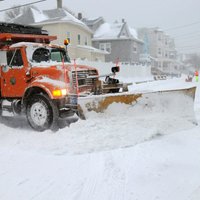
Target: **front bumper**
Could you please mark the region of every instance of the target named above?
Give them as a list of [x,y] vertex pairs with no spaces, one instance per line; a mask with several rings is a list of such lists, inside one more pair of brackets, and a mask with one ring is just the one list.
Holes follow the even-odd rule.
[[76,113],[77,113],[78,107],[78,96],[75,94],[69,94],[71,95],[67,95],[65,98],[58,100],[57,99],[57,104],[59,112],[59,116],[62,118],[63,118],[67,117],[72,116]]

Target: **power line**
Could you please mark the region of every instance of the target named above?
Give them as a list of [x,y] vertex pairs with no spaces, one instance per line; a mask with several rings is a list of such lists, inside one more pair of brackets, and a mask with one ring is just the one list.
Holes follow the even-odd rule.
[[182,42],[187,43],[185,42],[190,43],[193,41],[194,42],[199,42],[200,40],[200,35],[197,35],[192,37],[190,36],[191,37],[179,38],[175,38],[174,41],[176,43],[184,43]]
[[183,25],[170,28],[166,29],[163,30],[165,31],[174,30],[183,28],[195,25],[200,24],[200,21],[199,21],[197,22],[196,22],[188,24]]
[[[196,22],[180,26],[172,27],[174,28],[167,29],[165,30],[169,30],[173,31],[173,30],[177,32],[178,31],[180,32],[181,30],[181,29],[185,28],[184,31],[185,32],[186,28],[188,30],[190,30],[190,32],[189,31],[185,33],[182,32],[179,34],[176,33],[174,36],[171,37],[175,40],[177,50],[180,52],[191,51],[200,51],[200,45],[196,44],[189,44],[190,43],[193,41],[198,41],[198,39],[200,36],[199,31],[193,32],[191,30],[192,30],[192,26],[199,24],[200,24],[200,21],[199,21],[197,22]],[[183,45],[185,44],[183,43],[188,43],[188,45],[187,44]],[[179,28],[180,30],[178,30]]]
[[190,32],[182,34],[174,34],[176,35],[172,34],[171,37],[176,38],[184,37],[193,36],[200,35],[200,30],[196,30],[195,32],[193,31],[194,32]]
[[178,52],[184,52],[182,51],[186,52],[187,50],[187,52],[192,50],[195,51],[195,50],[199,52],[200,51],[200,47],[191,47],[189,48],[177,48],[178,50]]
[[196,45],[191,45],[179,46],[179,48],[200,48],[200,45],[194,44]]
[[12,7],[13,8],[1,9],[0,12],[2,12],[14,9],[22,7],[27,6],[38,3],[45,1],[47,0],[38,0],[40,1],[36,1],[34,2],[21,5]]

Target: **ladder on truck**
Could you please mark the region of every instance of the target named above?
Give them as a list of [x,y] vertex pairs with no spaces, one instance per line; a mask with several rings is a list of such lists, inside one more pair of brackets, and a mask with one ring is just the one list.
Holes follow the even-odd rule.
[[0,25],[0,33],[7,33],[24,34],[41,35],[48,35],[48,32],[39,27],[36,27],[24,25],[19,24],[7,23],[1,22]]
[[35,42],[48,44],[52,41],[57,39],[57,37],[55,36],[49,36],[47,31],[37,27],[28,26],[24,25],[8,23],[0,23],[0,48],[4,47],[5,46],[9,46],[15,43],[20,42]]

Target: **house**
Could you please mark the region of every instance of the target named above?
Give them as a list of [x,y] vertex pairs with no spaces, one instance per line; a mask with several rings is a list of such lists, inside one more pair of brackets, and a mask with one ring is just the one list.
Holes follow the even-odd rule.
[[85,23],[94,31],[94,35],[92,41],[92,46],[101,50],[110,53],[105,55],[105,61],[108,62],[115,62],[118,58],[120,62],[132,64],[130,63],[138,63],[139,61],[139,56],[142,50],[143,42],[143,41],[138,39],[137,34],[137,32],[132,28],[128,26],[124,19],[120,22],[109,23],[105,22],[102,18],[97,18],[96,20],[94,19],[84,20]]
[[153,67],[163,72],[167,73],[171,73],[175,72],[179,70],[179,68],[177,60],[177,52],[175,46],[174,40],[162,30],[156,27],[157,28],[142,28],[138,29],[138,37],[144,41],[143,55],[148,55],[154,58],[154,65]]
[[92,37],[93,33],[91,29],[87,25],[77,18],[65,8],[62,8],[62,0],[57,0],[58,7],[56,9],[40,11],[34,7],[30,7],[23,13],[18,16],[10,21],[10,22],[28,25],[38,26],[48,31],[50,35],[57,35],[57,40],[52,42],[61,45],[63,45],[65,38],[69,39],[70,43],[68,46],[68,52],[72,60],[78,58],[83,59],[87,59],[92,61],[96,60],[105,61],[105,55],[108,53],[96,48],[92,47]]
[[42,26],[44,30],[48,30],[49,34],[52,35],[57,35],[57,41],[54,41],[58,44],[63,45],[63,41],[67,38],[70,42],[70,44],[68,47],[69,54],[72,59],[74,58],[78,58],[92,60],[99,60],[104,61],[106,52],[104,52],[98,49],[95,49],[92,45],[92,41],[91,41],[93,33],[84,23],[68,12],[63,8],[59,8],[59,9],[48,10],[43,12],[48,18],[49,19],[45,20],[32,24],[35,26]]

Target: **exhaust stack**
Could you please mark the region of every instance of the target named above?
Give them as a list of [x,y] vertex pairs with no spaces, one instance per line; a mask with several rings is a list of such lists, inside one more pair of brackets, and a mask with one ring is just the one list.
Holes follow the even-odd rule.
[[62,0],[57,0],[57,9],[62,8]]

